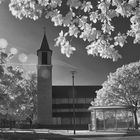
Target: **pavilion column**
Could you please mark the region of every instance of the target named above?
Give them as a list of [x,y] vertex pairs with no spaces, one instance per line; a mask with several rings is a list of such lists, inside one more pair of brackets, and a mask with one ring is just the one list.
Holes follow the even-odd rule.
[[115,108],[115,129],[117,129],[117,110]]
[[94,121],[95,125],[94,123],[95,127],[95,132],[97,129],[96,123],[97,125],[96,118],[96,108],[94,111]]
[[96,126],[96,109],[94,109],[93,111],[92,109],[91,116],[91,129],[95,131],[96,131],[97,127]]
[[105,124],[105,110],[103,108],[103,126],[105,128],[103,128],[105,132],[106,127]]

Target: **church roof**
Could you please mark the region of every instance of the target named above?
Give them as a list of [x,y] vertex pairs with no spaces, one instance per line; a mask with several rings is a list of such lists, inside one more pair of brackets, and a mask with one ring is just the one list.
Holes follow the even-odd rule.
[[43,38],[40,49],[37,51],[51,51],[52,53],[52,51],[49,47],[49,45],[47,39],[46,34],[44,34]]

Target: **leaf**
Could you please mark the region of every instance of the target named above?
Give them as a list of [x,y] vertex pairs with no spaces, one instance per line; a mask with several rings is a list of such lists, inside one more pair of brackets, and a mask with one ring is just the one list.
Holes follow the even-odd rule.
[[91,12],[90,15],[90,21],[93,21],[91,22],[96,23],[98,19],[98,15],[97,11],[95,12]]
[[56,8],[57,6],[61,6],[62,2],[62,0],[51,0],[51,4],[50,2],[51,7]]
[[129,0],[128,4],[129,4],[134,7],[135,7],[137,3],[136,4],[137,0]]
[[37,0],[38,2],[41,6],[45,6],[49,5],[49,0]]
[[79,0],[68,0],[67,3],[68,6],[73,7],[77,9],[82,5],[81,1]]
[[137,33],[136,33],[134,41],[134,45],[136,43],[140,43],[140,32],[139,32]]
[[72,56],[70,55],[73,54],[73,51],[77,50],[76,49],[76,48],[71,46],[67,40],[65,43],[66,44],[61,45],[61,53],[66,55],[68,57]]
[[75,25],[71,25],[70,27],[69,25],[69,35],[72,36],[78,37],[78,33],[80,32],[76,26]]
[[90,34],[92,30],[91,25],[86,23],[87,24],[82,25],[80,29],[83,30],[83,31],[79,37],[82,38],[83,38],[84,41],[86,41],[90,35]]
[[54,22],[54,26],[61,26],[63,22],[63,20],[62,15],[58,13],[58,14],[52,17],[51,21]]
[[114,31],[114,27],[109,23],[111,22],[104,22],[104,24],[102,24],[102,29],[104,34],[105,33],[111,34],[111,31]]
[[103,15],[104,14],[107,12],[107,11],[109,7],[109,4],[105,3],[106,2],[101,2],[100,4],[99,2],[98,9],[100,9]]
[[126,42],[127,44],[126,38],[127,40],[127,36],[123,34],[121,35],[119,32],[117,37],[116,35],[114,38],[114,44],[115,46],[119,45],[119,46],[123,47]]
[[82,10],[83,8],[84,12],[90,12],[91,11],[93,7],[90,1],[86,2],[84,1],[81,8]]
[[62,30],[61,31],[59,34],[59,36],[54,40],[56,41],[55,46],[60,46],[65,44],[66,40],[65,36]]
[[72,20],[75,15],[72,11],[70,11],[65,15],[67,16],[63,17],[63,25],[65,26],[69,26],[71,24]]
[[117,12],[114,10],[108,10],[107,13],[108,18],[111,19],[118,16]]

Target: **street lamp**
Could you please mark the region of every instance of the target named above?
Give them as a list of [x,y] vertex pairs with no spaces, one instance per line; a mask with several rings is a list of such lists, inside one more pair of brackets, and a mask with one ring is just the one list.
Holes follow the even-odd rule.
[[75,118],[75,96],[74,83],[74,76],[76,72],[77,71],[71,71],[72,77],[72,91],[73,105],[73,125],[74,135],[76,132],[75,123],[76,125]]

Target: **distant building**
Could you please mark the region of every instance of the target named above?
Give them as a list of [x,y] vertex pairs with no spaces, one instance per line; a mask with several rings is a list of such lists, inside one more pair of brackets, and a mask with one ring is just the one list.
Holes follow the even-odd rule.
[[[51,61],[52,51],[49,47],[46,37],[45,33],[44,35],[41,46],[39,50],[37,50],[38,61],[37,72],[38,76],[37,80],[37,84],[38,94],[37,93],[38,101],[37,122],[40,127],[48,127],[63,128],[68,129],[73,127],[73,105],[72,90],[72,86],[52,86],[52,65]],[[90,112],[88,112],[88,107],[90,106],[90,102],[96,97],[95,91],[101,88],[101,86],[76,86],[74,87],[75,99],[75,119],[76,129],[83,128],[87,128],[87,127],[90,122]]]
[[[73,105],[72,90],[72,86],[53,86],[52,89],[52,109],[53,125],[56,125],[57,127],[64,128],[73,128]],[[90,105],[90,103],[95,97],[96,96],[95,91],[101,88],[101,86],[76,86],[74,87],[75,91],[75,119],[76,129],[87,129],[88,125],[89,123],[90,125],[90,117],[91,115],[88,109]]]

